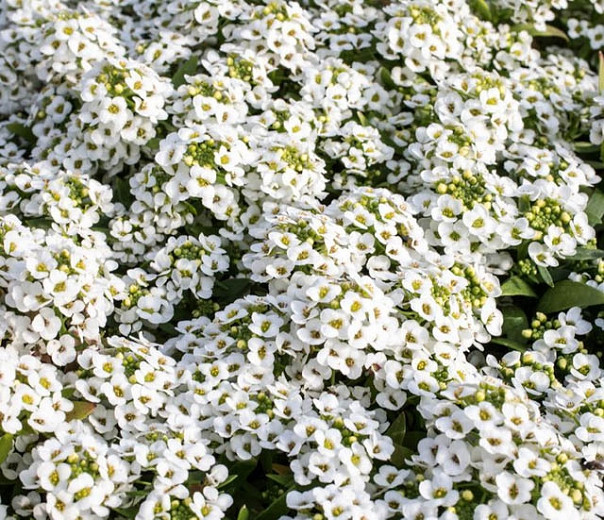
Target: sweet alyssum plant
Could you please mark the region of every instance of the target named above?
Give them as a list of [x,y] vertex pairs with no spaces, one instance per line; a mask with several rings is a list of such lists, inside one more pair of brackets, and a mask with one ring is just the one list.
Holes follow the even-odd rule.
[[267,520],[590,520],[604,517],[604,393],[601,354],[604,343],[604,255],[601,232],[604,203],[599,174],[604,167],[604,70],[597,52],[604,46],[604,10],[600,0],[306,0],[298,2],[247,0],[0,0],[0,519]]

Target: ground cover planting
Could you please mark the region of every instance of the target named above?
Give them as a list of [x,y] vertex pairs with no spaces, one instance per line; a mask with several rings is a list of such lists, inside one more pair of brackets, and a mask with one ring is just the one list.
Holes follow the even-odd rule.
[[604,191],[604,5],[601,0],[131,0],[0,0],[0,520],[388,520],[587,520],[604,518],[604,306]]

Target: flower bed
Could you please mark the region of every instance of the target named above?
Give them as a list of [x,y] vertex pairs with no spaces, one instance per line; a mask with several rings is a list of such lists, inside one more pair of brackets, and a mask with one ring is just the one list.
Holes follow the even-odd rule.
[[604,161],[604,18],[602,0],[306,0],[301,2],[241,0],[0,0],[0,519],[269,520],[586,520],[604,517],[604,380],[601,364],[604,322],[603,193],[599,186]]

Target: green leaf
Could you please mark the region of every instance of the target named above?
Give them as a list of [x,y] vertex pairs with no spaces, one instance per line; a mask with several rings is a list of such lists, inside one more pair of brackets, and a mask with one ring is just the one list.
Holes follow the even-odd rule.
[[224,304],[229,303],[245,295],[248,291],[251,284],[251,280],[246,278],[236,278],[217,282],[216,282],[214,294],[215,298],[220,302]]
[[604,93],[604,55],[600,50],[599,55],[599,70],[598,81],[599,91],[600,93]]
[[172,81],[173,85],[177,88],[186,82],[185,75],[194,75],[197,70],[198,63],[198,59],[197,55],[193,55],[186,61],[182,64],[173,76]]
[[123,517],[130,519],[134,519],[139,511],[139,507],[135,506],[127,508],[114,508],[114,509],[117,513]]
[[519,276],[512,276],[502,284],[501,288],[502,292],[502,296],[518,296],[537,297],[537,295],[531,286]]
[[402,445],[407,431],[406,424],[406,418],[404,412],[400,412],[399,416],[394,420],[387,430],[386,435],[390,436],[394,443]]
[[525,195],[518,200],[518,206],[521,213],[525,213],[529,211],[531,206],[531,202],[529,197]]
[[602,222],[602,218],[604,215],[604,193],[596,188],[592,193],[587,204],[585,211],[587,215],[589,224],[593,226],[598,224]]
[[576,253],[572,257],[568,257],[568,260],[573,261],[586,260],[590,260],[595,259],[604,258],[604,250],[585,248],[587,247],[581,247],[576,250]]
[[506,338],[497,337],[491,339],[491,343],[497,344],[522,352],[526,351],[526,346],[517,341]]
[[397,86],[392,78],[391,73],[388,69],[382,66],[378,72],[378,76],[385,87],[389,89],[396,89]]
[[0,439],[0,464],[4,462],[8,456],[13,446],[13,435],[6,433]]
[[394,451],[391,457],[389,462],[397,468],[400,469],[406,466],[406,460],[410,458],[413,454],[413,452],[410,448],[394,443]]
[[293,474],[286,475],[272,474],[267,474],[266,477],[284,487],[291,487],[294,482],[293,478]]
[[155,137],[151,139],[146,143],[146,146],[152,150],[158,150],[161,139],[157,137]]
[[522,335],[522,331],[528,328],[528,320],[524,311],[519,307],[513,305],[501,307],[501,309],[503,316],[502,335],[508,339],[522,344],[526,342],[526,340]]
[[573,146],[574,150],[579,153],[594,153],[599,150],[599,146],[593,144],[589,142],[581,141],[574,141]]
[[582,283],[569,280],[564,280],[559,282],[552,288],[547,290],[538,304],[537,309],[544,313],[550,313],[562,311],[574,307],[579,307],[583,308],[596,305],[604,305],[604,292],[601,292],[597,289]]
[[553,287],[554,283],[551,275],[547,267],[539,265],[537,268],[538,272],[545,283],[551,287]]
[[228,478],[219,485],[218,488],[219,489],[226,487],[233,482],[239,478],[239,475],[235,474],[231,474]]
[[490,7],[485,0],[470,0],[470,6],[472,10],[476,13],[478,17],[484,20],[492,21],[493,17]]
[[28,143],[33,144],[36,142],[36,138],[31,129],[21,123],[14,122],[7,124],[7,129],[12,133],[26,140]]
[[130,188],[129,181],[121,177],[117,176],[114,179],[114,189],[115,199],[120,202],[128,207],[133,200],[133,198]]
[[66,421],[77,420],[82,420],[89,416],[96,408],[96,404],[90,402],[84,401],[74,401],[73,404],[74,406],[72,410],[66,414]]
[[257,460],[255,459],[244,461],[240,461],[234,464],[230,465],[229,470],[231,476],[224,482],[217,486],[218,489],[222,489],[227,487],[235,482],[238,486],[239,484],[244,482],[247,478],[257,466]]
[[294,489],[296,486],[292,486],[286,491],[284,491],[282,495],[271,503],[266,509],[255,518],[255,520],[277,520],[281,517],[287,514],[289,509],[286,502],[287,492]]
[[246,505],[243,505],[239,511],[237,518],[237,520],[249,520],[250,514],[249,510]]
[[546,27],[543,31],[536,29],[534,25],[530,24],[521,24],[512,27],[511,30],[515,32],[519,32],[524,31],[528,32],[531,36],[536,37],[543,37],[558,38],[562,39],[567,42],[571,41],[570,40],[566,33],[560,29],[554,26],[546,25]]

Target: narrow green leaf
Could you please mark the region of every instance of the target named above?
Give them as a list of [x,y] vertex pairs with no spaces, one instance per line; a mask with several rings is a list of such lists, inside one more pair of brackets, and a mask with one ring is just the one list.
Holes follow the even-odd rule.
[[595,189],[592,193],[587,204],[585,211],[590,225],[596,225],[602,222],[602,218],[604,215],[604,193],[598,189]]
[[518,296],[537,297],[537,295],[531,286],[519,276],[512,276],[502,284],[501,288],[502,292],[502,296]]
[[393,79],[392,78],[390,71],[386,68],[381,66],[378,72],[379,77],[384,86],[389,89],[396,89],[397,87]]
[[551,287],[553,287],[554,283],[551,275],[547,267],[539,265],[537,268],[539,274],[544,282]]
[[77,420],[82,420],[89,416],[96,408],[96,404],[85,401],[73,401],[74,408],[66,414],[66,420],[69,421],[76,419]]
[[484,20],[492,21],[493,17],[489,4],[484,0],[471,0],[470,3],[471,9],[476,13],[478,17]]
[[498,338],[492,338],[491,343],[497,344],[522,352],[526,351],[526,346],[517,341],[506,338],[496,337]]
[[151,139],[146,143],[146,146],[152,150],[158,150],[161,139],[157,137],[155,137]]
[[502,333],[503,337],[521,344],[526,343],[526,339],[521,335],[523,330],[528,328],[528,320],[525,313],[521,308],[514,305],[507,306],[503,306],[501,309],[503,317]]
[[139,507],[133,506],[135,507],[123,508],[114,508],[114,509],[117,513],[123,517],[130,519],[134,519],[139,511]]
[[237,279],[232,279],[216,282],[214,294],[218,302],[225,304],[233,301],[245,295],[249,289],[252,280],[245,278],[235,278]]
[[403,468],[407,465],[405,461],[413,455],[413,451],[409,448],[395,443],[394,446],[394,451],[391,457],[389,462],[397,468],[399,469]]
[[579,307],[583,308],[596,305],[604,305],[604,292],[601,292],[597,289],[582,283],[569,280],[564,280],[559,282],[552,288],[547,290],[538,304],[537,309],[542,312],[547,313],[559,312],[574,307]]
[[218,489],[221,489],[228,486],[230,484],[239,478],[239,475],[235,474],[230,474],[229,477],[218,486]]
[[531,206],[531,202],[528,196],[524,195],[518,200],[518,205],[520,212],[524,213],[528,212]]
[[249,520],[250,514],[249,510],[245,504],[244,506],[242,506],[238,513],[237,520]]
[[287,492],[293,489],[296,486],[292,486],[286,491],[284,491],[282,495],[271,503],[264,511],[257,516],[255,520],[277,520],[288,513],[288,509],[286,501]]
[[114,177],[114,187],[113,187],[115,198],[118,202],[120,202],[126,206],[130,206],[130,203],[134,200],[130,189],[129,181],[118,176]]
[[601,50],[599,53],[599,71],[598,80],[599,78],[598,84],[600,93],[604,93],[604,52],[603,54]]
[[197,70],[198,63],[198,59],[197,55],[193,55],[186,61],[182,64],[173,76],[172,81],[173,85],[177,88],[186,82],[185,75],[194,75]]
[[593,144],[589,142],[581,141],[574,141],[573,146],[574,150],[579,153],[594,153],[599,150],[599,146]]
[[294,482],[293,478],[293,474],[286,475],[272,474],[267,474],[266,477],[284,487],[290,487]]
[[572,256],[567,259],[573,261],[586,260],[590,260],[595,259],[604,258],[604,250],[585,248],[587,247],[581,247],[576,250],[576,253]]
[[406,420],[405,413],[401,412],[398,417],[394,420],[387,430],[386,435],[390,436],[395,444],[401,444],[402,446],[406,433]]
[[528,32],[531,36],[536,37],[543,37],[558,38],[562,39],[567,42],[571,41],[570,40],[566,33],[560,29],[554,26],[546,25],[545,30],[540,30],[536,29],[534,25],[530,24],[521,24],[512,27],[511,30],[515,32],[519,32],[524,31]]
[[13,444],[13,435],[6,433],[0,439],[0,464],[5,461],[9,454],[12,448]]
[[233,464],[229,467],[229,471],[234,478],[229,477],[226,481],[217,486],[219,490],[222,489],[234,483],[238,486],[245,482],[245,481],[250,474],[256,468],[258,460],[254,459],[244,461],[240,461]]
[[12,133],[24,139],[29,143],[32,144],[36,142],[36,138],[31,129],[23,124],[14,122],[7,124],[6,128]]

